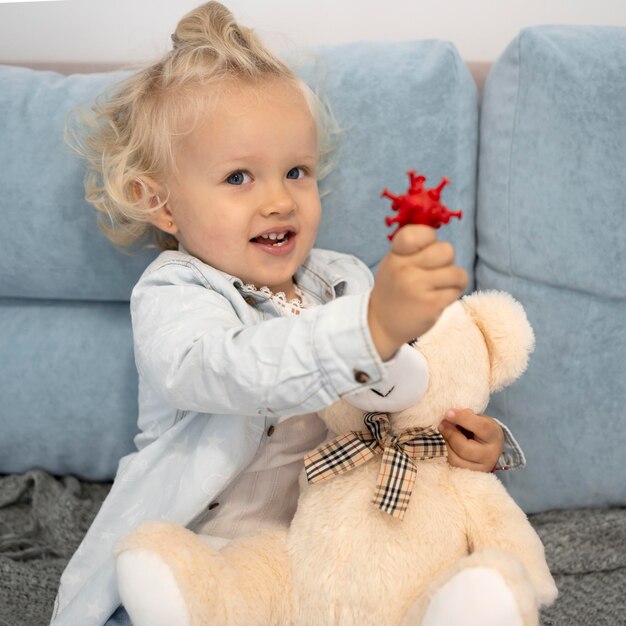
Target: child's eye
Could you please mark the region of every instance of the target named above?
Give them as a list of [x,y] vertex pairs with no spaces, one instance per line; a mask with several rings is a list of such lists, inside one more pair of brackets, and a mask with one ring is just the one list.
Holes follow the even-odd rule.
[[226,182],[231,185],[241,185],[245,183],[250,182],[250,176],[246,173],[242,171],[234,172],[227,177]]
[[304,177],[305,176],[305,172],[303,168],[299,167],[295,167],[288,171],[286,178],[291,179],[299,179]]

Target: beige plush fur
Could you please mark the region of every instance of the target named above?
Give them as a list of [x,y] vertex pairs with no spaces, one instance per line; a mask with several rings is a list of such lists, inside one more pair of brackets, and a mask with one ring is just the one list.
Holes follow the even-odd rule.
[[[418,462],[418,473],[413,493],[403,521],[391,517],[371,504],[380,462],[380,456],[361,467],[312,486],[304,485],[297,511],[288,533],[280,531],[236,542],[217,553],[189,531],[165,522],[146,523],[119,545],[118,551],[135,548],[152,549],[170,566],[186,600],[193,625],[222,624],[249,626],[256,624],[332,625],[403,624],[410,614],[410,623],[418,624],[434,592],[460,570],[471,566],[492,567],[500,572],[514,594],[525,626],[538,624],[538,606],[552,602],[558,593],[545,561],[542,544],[523,513],[511,499],[495,475],[454,468],[443,458]],[[486,408],[490,393],[511,383],[524,372],[535,339],[522,307],[506,293],[475,293],[448,307],[436,325],[414,346],[427,360],[431,379],[425,394],[414,406],[389,415],[394,433],[410,427],[437,425],[450,407],[469,408],[480,414]],[[320,414],[334,433],[364,429],[363,412],[341,400]]]

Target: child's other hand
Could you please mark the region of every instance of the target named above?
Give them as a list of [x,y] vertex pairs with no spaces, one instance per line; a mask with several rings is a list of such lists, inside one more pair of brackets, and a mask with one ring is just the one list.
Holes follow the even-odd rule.
[[468,277],[463,269],[454,265],[455,251],[450,243],[438,241],[435,230],[429,227],[420,225],[407,225],[400,229],[392,242],[391,249],[381,262],[370,297],[368,313],[368,322],[372,338],[382,359],[387,361],[402,344],[422,335],[433,326],[444,309],[460,297],[468,283]]
[[490,417],[476,414],[469,409],[453,409],[446,414],[446,419],[439,425],[439,430],[446,441],[448,452],[448,461],[452,466],[486,472],[492,471],[502,453],[504,444],[504,432],[498,423]]

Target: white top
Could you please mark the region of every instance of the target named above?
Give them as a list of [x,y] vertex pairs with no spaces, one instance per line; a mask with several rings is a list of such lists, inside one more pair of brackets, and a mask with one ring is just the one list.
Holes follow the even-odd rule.
[[[298,477],[303,468],[303,459],[305,454],[317,447],[327,438],[327,427],[315,412],[298,416],[282,417],[267,421],[267,427],[256,455],[252,461],[202,514],[192,521],[189,527],[202,536],[205,541],[217,549],[221,548],[231,540],[274,527],[288,527],[295,513],[299,494]],[[321,304],[311,298],[296,286],[297,299],[287,301],[283,292],[272,294],[266,286],[258,290],[270,296],[281,316],[299,315],[301,310]]]

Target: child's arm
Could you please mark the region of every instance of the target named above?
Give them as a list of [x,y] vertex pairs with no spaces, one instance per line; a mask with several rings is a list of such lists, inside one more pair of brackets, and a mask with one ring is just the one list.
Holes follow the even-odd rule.
[[[381,357],[387,361],[403,343],[423,334],[432,327],[444,309],[460,297],[467,284],[467,274],[454,264],[454,248],[448,243],[438,242],[433,228],[411,225],[400,229],[392,241],[391,250],[382,261],[369,302],[368,321],[373,341]],[[475,414],[469,410],[463,410],[449,417],[441,430],[448,446],[449,462],[454,466],[489,472],[494,469],[508,469],[525,464],[522,451],[507,429],[490,417]],[[502,456],[506,444],[507,454]]]
[[339,397],[380,382],[387,371],[373,343],[367,327],[367,308],[372,277],[366,266],[352,257],[341,255],[331,259],[334,274],[345,277],[344,295],[322,306],[306,310],[299,316],[274,318],[259,322],[260,316],[228,280],[212,268],[171,255],[148,270],[134,289],[131,301],[136,364],[143,382],[159,394],[164,403],[182,410],[222,414],[285,416],[316,411],[336,401]]
[[[385,361],[389,360],[403,343],[422,334],[432,326],[443,309],[462,294],[468,278],[462,269],[452,266],[454,251],[450,244],[437,242],[434,230],[423,226],[406,226],[394,238],[391,250],[383,260],[371,292],[371,275],[365,266],[348,256],[343,268],[350,277],[352,291],[324,305],[307,310],[300,316],[245,323],[245,316],[251,316],[242,297],[225,297],[194,264],[173,259],[147,272],[134,289],[131,301],[136,364],[142,379],[171,405],[179,409],[209,413],[279,416],[318,411],[341,397],[380,383],[386,374]],[[242,310],[235,311],[234,300]]]
[[369,303],[368,322],[374,344],[383,360],[388,360],[402,344],[422,335],[433,326],[445,308],[460,297],[467,285],[468,277],[463,269],[454,265],[455,254],[453,246],[446,242],[438,242],[434,228],[418,225],[408,225],[400,229],[393,239],[390,251],[381,261]]

